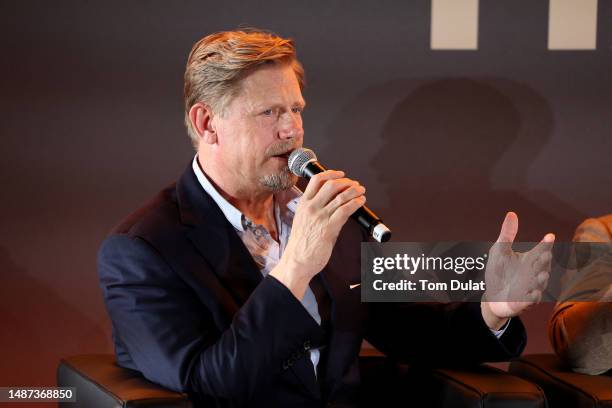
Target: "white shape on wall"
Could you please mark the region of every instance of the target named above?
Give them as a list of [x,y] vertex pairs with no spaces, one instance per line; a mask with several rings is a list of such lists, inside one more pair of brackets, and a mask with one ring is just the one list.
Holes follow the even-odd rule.
[[431,49],[436,50],[478,50],[478,22],[479,0],[432,0],[431,5]]
[[[598,0],[549,0],[548,37],[548,50],[596,50]],[[478,50],[479,27],[478,23],[479,15],[479,0],[431,0],[431,29],[430,46],[432,50]]]
[[549,7],[548,50],[596,50],[597,19],[597,0],[550,0]]

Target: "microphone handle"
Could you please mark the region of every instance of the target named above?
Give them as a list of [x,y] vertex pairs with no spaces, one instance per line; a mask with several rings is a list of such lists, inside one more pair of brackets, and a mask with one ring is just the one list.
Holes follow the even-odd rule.
[[[370,209],[364,205],[356,210],[350,217],[357,221],[377,242],[385,242],[389,240],[391,236],[391,231],[383,224],[381,219]],[[319,173],[326,171],[326,169],[317,161],[314,160],[308,163],[307,163],[303,170],[303,174],[310,179],[310,178]]]

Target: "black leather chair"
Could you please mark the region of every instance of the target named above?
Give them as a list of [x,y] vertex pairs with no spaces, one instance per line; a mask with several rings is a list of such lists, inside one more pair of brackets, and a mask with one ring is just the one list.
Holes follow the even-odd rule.
[[542,390],[534,384],[495,368],[484,365],[468,369],[449,368],[430,370],[417,370],[411,375],[414,380],[409,382],[418,391],[415,400],[420,407],[484,407],[489,408],[504,407],[537,408],[547,406],[545,396]]
[[606,407],[612,407],[612,373],[594,376],[576,373],[572,371],[566,366],[553,354],[535,354],[525,356],[512,362],[508,372],[539,385],[544,390],[550,408],[567,407],[593,408]]
[[[435,368],[416,367],[400,364],[396,364],[385,358],[371,361],[362,357],[360,362],[362,367],[362,382],[365,388],[362,401],[366,401],[365,406],[404,407],[476,407],[480,408],[509,407],[529,408],[534,407],[547,407],[543,391],[532,383],[511,375],[504,371],[485,365],[481,365],[469,368]],[[385,370],[371,368],[375,365],[386,366]]]
[[[395,364],[382,356],[369,355],[361,357],[364,406],[405,407],[511,407],[531,408],[547,406],[542,390],[529,382],[492,367],[480,366],[469,369],[422,369]],[[58,386],[77,387],[76,396],[77,402],[63,404],[59,407],[78,407],[97,408],[126,407],[184,408],[193,406],[186,394],[169,391],[144,379],[138,372],[116,366],[114,355],[82,355],[62,359],[57,370]]]
[[170,391],[145,379],[139,372],[119,367],[115,362],[115,356],[111,354],[95,354],[74,356],[62,359],[57,369],[57,384],[61,387],[76,387],[76,403],[60,403],[60,408],[66,407],[101,408],[121,407],[130,408],[142,407],[159,408],[191,408],[192,404],[186,394]]

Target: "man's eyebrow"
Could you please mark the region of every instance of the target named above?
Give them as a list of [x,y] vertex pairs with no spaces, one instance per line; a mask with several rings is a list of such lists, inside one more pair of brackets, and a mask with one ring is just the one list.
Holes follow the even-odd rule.
[[[281,108],[285,106],[283,103],[269,101],[271,102],[260,102],[253,105],[253,107],[257,110],[267,109],[272,108]],[[291,105],[292,106],[298,106],[302,108],[302,109],[306,107],[306,102],[303,100],[298,100]]]
[[306,102],[303,100],[299,100],[295,102],[294,102],[292,106],[293,107],[298,107],[303,110],[306,106]]

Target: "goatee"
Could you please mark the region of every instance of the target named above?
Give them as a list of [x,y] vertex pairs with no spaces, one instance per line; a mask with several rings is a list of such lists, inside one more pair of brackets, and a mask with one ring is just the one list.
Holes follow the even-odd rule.
[[279,191],[288,189],[295,185],[297,181],[297,176],[290,171],[288,167],[284,167],[280,173],[275,174],[271,174],[265,175],[260,178],[260,183],[266,188],[271,191]]

